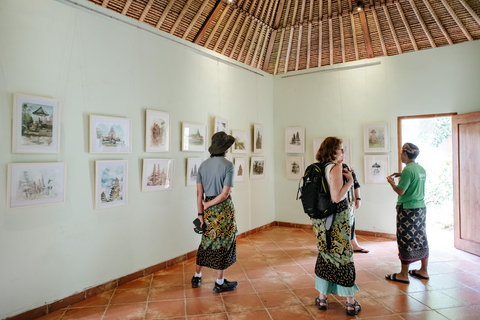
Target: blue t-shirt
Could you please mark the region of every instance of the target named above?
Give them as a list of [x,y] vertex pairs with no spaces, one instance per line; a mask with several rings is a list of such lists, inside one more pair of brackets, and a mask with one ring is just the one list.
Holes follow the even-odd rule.
[[198,170],[197,179],[197,183],[202,183],[205,195],[206,196],[215,196],[220,195],[222,191],[224,186],[229,186],[233,187],[235,169],[234,164],[223,157],[212,157],[202,162]]

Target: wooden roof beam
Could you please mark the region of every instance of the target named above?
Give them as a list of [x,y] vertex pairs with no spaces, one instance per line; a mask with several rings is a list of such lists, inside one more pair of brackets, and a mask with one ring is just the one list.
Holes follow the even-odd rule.
[[297,49],[296,62],[295,71],[297,71],[298,70],[300,55],[301,42],[302,38],[303,25],[300,25],[299,30],[299,32],[297,44]]
[[[217,9],[223,7],[223,5],[222,1],[218,1],[216,7],[211,15],[198,34],[194,40],[194,43],[198,44],[201,40],[212,21],[215,19],[216,15],[218,15]],[[223,11],[209,36],[206,41],[204,46],[207,47],[220,25],[229,9],[228,7],[225,7]]]
[[[308,28],[307,43],[307,60],[306,69],[309,69],[310,67],[310,61],[311,43],[311,36],[312,24],[308,24]],[[313,2],[314,1],[310,2],[313,3]]]
[[[229,55],[230,58],[232,58],[235,51],[243,33],[246,26],[247,21],[249,20],[250,16],[245,16],[245,17],[239,32],[237,36],[231,51]],[[253,22],[253,21],[249,24],[251,25]],[[233,30],[232,31],[233,33]]]
[[[285,4],[285,0],[280,0],[278,4],[278,6],[276,10],[274,15],[275,17],[274,26],[273,24],[273,29],[277,29],[279,26],[282,12]],[[273,18],[273,15],[272,16]]]
[[[221,42],[221,40],[224,36],[227,31],[228,31],[228,27],[235,16],[238,9],[236,8],[235,7],[232,13],[228,19],[219,37],[218,38],[216,44],[215,42],[214,51],[216,51],[218,47],[218,46]],[[223,51],[222,49],[222,53],[223,55]],[[222,48],[225,49],[225,48],[226,47]],[[225,11],[227,11],[226,9]],[[219,21],[218,23],[220,23]],[[238,19],[237,20],[238,22]],[[233,32],[233,29],[232,30]]]
[[[269,39],[267,50],[265,54],[265,57],[262,69],[263,71],[267,72],[268,70],[269,60],[270,62],[272,51],[273,53],[274,39],[272,42],[272,38],[275,39],[277,34],[277,30],[273,30],[270,36],[270,41]],[[265,42],[268,37],[266,35],[265,40]],[[276,64],[275,69],[275,71],[278,65]],[[259,61],[259,65],[261,61],[261,59],[260,58]],[[267,30],[267,34],[268,32],[270,30]]]
[[290,35],[287,50],[287,54],[285,59],[285,63],[284,72],[285,74],[288,70],[289,58],[291,50],[292,40],[293,42],[294,27],[291,27],[290,30]]
[[175,2],[175,0],[170,0],[168,4],[164,10],[158,22],[157,23],[156,28],[159,29],[163,23],[166,18],[172,7]]
[[180,13],[175,22],[173,26],[170,31],[170,34],[174,34],[175,32],[175,31],[181,22],[181,21],[183,18],[193,0],[188,0],[187,2]]
[[264,35],[265,31],[266,25],[262,25],[262,29],[261,29],[255,46],[255,50],[252,57],[252,60],[251,60],[249,65],[252,66],[255,64],[255,61],[258,54],[258,51],[260,47],[262,42],[265,42],[263,41],[262,40],[262,35]]
[[[257,28],[259,24],[254,22],[256,21],[253,19],[252,19],[244,39],[240,50],[239,55],[237,60],[241,62],[241,58],[243,54],[248,39],[250,39],[254,24],[255,24]],[[252,38],[251,43],[253,40]],[[240,37],[240,34],[239,35]]]
[[[201,14],[204,10],[209,1],[210,0],[204,0],[204,2],[200,8],[198,10],[196,14],[190,23],[182,38],[182,39],[186,39],[199,18]],[[205,23],[204,24],[205,26]],[[203,29],[203,26],[202,27]]]
[[333,49],[333,23],[332,19],[330,19],[328,20],[329,30],[329,51],[330,61],[330,65],[333,65],[334,60],[333,57],[334,56]]
[[322,42],[323,38],[322,29],[322,21],[319,21],[319,40],[318,57],[318,67],[321,67],[322,65]]
[[384,6],[385,14],[393,37],[397,48],[398,53],[401,54],[402,52],[399,41],[394,28],[393,24],[391,20],[390,14],[389,14],[387,6]]
[[473,38],[465,27],[455,13],[448,3],[448,2],[444,0],[440,0],[449,13],[455,21],[462,31],[469,41],[473,41]]
[[[258,29],[261,24],[260,23],[256,23],[255,29],[253,33],[252,39],[250,42],[249,48],[248,48],[244,62],[245,64],[250,65],[248,61],[249,61],[249,58],[253,49],[253,45],[255,44],[255,40],[256,41],[258,45],[258,41],[260,38],[260,34],[258,33]],[[254,57],[251,58],[254,59]]]
[[314,1],[312,0],[310,0],[310,4],[309,13],[308,21],[312,21],[313,17],[313,7]]
[[433,38],[426,25],[418,9],[413,0],[409,0],[409,2],[416,15],[417,19],[420,23],[424,32],[429,40],[430,44],[432,48],[436,48],[436,45]]
[[480,18],[470,6],[464,1],[466,0],[459,0],[460,2],[469,13],[479,25],[480,27]]
[[450,45],[454,44],[449,35],[438,18],[436,14],[433,9],[428,0],[421,0],[426,6],[429,11],[430,15],[431,14],[435,21],[437,26],[440,28],[444,36]]
[[[296,0],[294,4],[294,9],[292,17],[291,26],[295,25],[296,16],[298,8],[298,4],[300,1],[300,0]],[[305,0],[302,0],[303,1]]]
[[341,43],[342,57],[342,62],[344,63],[346,62],[345,51],[344,31],[343,26],[343,21],[342,16],[339,16],[340,28]]
[[105,7],[106,8],[109,2],[109,0],[103,0],[102,7]]
[[[272,14],[272,20],[274,16],[276,18],[275,19],[273,27],[274,31],[271,36],[269,42],[267,51],[262,70],[266,71],[267,73],[269,62],[270,64],[271,54],[273,49],[274,43],[276,36],[278,26],[279,27],[281,16],[285,2],[285,0],[281,0],[278,2],[278,6],[275,11],[275,14]],[[277,58],[274,74],[276,74],[278,65],[278,55]],[[282,38],[284,33],[282,30]],[[269,11],[270,13],[270,8]]]
[[358,11],[359,15],[363,33],[365,41],[367,52],[369,58],[373,58],[374,57],[372,44],[368,27],[365,12],[363,8],[362,7],[360,11]]
[[[280,58],[280,55],[282,51],[283,39],[284,39],[285,29],[282,29],[282,32],[279,45],[279,48],[277,52],[277,56],[275,64],[274,73],[274,75],[276,75],[278,70],[278,66]],[[265,66],[264,67],[265,69]]]
[[126,15],[130,6],[131,5],[133,0],[127,0],[121,14],[124,15]]
[[[193,43],[198,44],[202,39],[205,34],[212,23],[212,22],[218,15],[218,14],[223,7],[223,2],[219,0],[217,0],[215,7],[210,15],[204,23],[198,32],[193,40]],[[191,28],[185,32],[184,39],[185,39],[189,32],[190,32]],[[198,20],[194,18],[192,22]],[[194,26],[194,22],[189,25]],[[197,11],[201,12],[204,10],[199,10]],[[208,0],[206,0],[205,3],[208,3]],[[224,11],[228,11],[226,8]]]
[[306,0],[302,0],[300,19],[300,24],[303,23],[305,11],[306,4]]
[[[239,13],[237,17],[233,27],[230,31],[229,35],[221,52],[221,54],[225,54],[224,53],[227,48],[230,41],[234,34],[235,30],[240,22],[242,15],[240,10]],[[233,47],[232,52],[234,49]]]
[[[277,8],[279,3],[279,0],[275,0],[275,3],[273,6],[269,5],[267,16],[265,16],[265,20],[268,16],[270,16],[270,20],[268,24],[268,26],[269,26],[273,27],[274,21],[275,18],[276,20],[276,13],[272,13],[273,8]],[[284,0],[280,0],[281,2],[281,7],[283,11]],[[270,0],[270,4],[273,4],[274,2]],[[262,15],[263,17],[263,12]],[[277,27],[278,29],[278,24]],[[278,20],[280,20],[279,18]]]
[[[266,39],[268,39],[268,36],[270,29],[269,30],[268,26],[264,32],[265,34],[263,41],[262,49],[260,51],[258,61],[256,67],[256,68],[260,69],[261,68],[262,56],[264,56],[265,49],[267,45],[270,42]],[[276,29],[275,31],[271,33],[276,35]],[[271,51],[268,57],[268,59],[270,59],[271,53]],[[272,49],[273,51],[273,47],[272,45]],[[257,54],[254,55],[257,56]],[[268,54],[268,51],[267,52]]]
[[[289,15],[291,0],[288,0],[285,13],[284,17],[283,26],[285,29],[287,25],[287,20]],[[276,11],[278,12],[276,13],[281,15],[282,14],[281,10],[280,12]],[[275,30],[275,27],[274,28]]]
[[150,9],[152,5],[155,0],[149,0],[149,1],[143,11],[139,20],[141,22],[143,22]]
[[[386,48],[385,41],[384,41],[381,29],[376,11],[375,9],[373,10],[372,11],[376,27],[378,32],[381,45],[383,54],[385,57],[388,56]],[[357,60],[359,60],[358,57]]]
[[406,28],[408,34],[413,46],[415,51],[418,51],[418,47],[417,45],[413,34],[406,18],[402,8],[400,4],[398,3],[396,3],[397,10],[399,11],[402,21]]

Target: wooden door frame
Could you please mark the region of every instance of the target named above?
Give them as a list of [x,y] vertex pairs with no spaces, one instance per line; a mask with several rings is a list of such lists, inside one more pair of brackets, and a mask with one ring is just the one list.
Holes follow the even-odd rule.
[[[402,142],[402,130],[401,121],[405,119],[414,119],[429,118],[444,117],[448,117],[448,116],[452,117],[456,115],[457,115],[456,111],[455,113],[447,113],[435,114],[419,115],[405,116],[401,116],[397,117],[397,148],[398,168],[398,172],[402,172],[402,167],[401,154],[398,149],[401,146]],[[452,130],[453,132],[453,127]]]

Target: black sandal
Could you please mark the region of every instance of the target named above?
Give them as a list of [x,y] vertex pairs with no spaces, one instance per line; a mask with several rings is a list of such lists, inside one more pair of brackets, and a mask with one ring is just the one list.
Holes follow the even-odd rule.
[[[318,297],[315,298],[315,303],[318,309],[321,310],[327,310],[328,306],[328,302],[326,297],[326,299],[321,299]],[[325,305],[320,305],[323,304]]]
[[[361,305],[357,302],[359,301],[354,300],[354,304],[348,303],[347,301],[346,306],[346,314],[350,316],[354,316],[358,314],[361,310]],[[351,310],[347,309],[349,308],[354,308]]]

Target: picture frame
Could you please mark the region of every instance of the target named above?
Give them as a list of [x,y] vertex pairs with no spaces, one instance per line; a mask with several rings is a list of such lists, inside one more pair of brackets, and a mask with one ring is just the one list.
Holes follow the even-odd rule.
[[168,152],[170,149],[170,114],[166,112],[148,109],[146,110],[145,139],[145,152]]
[[174,188],[173,187],[174,171],[174,167],[175,159],[143,159],[142,174],[142,192],[153,191],[160,191]]
[[304,153],[305,151],[305,128],[303,127],[287,127],[285,130],[285,152],[288,153]]
[[368,153],[375,152],[390,152],[390,138],[389,127],[388,122],[377,122],[375,123],[369,123],[364,125],[364,152]]
[[238,157],[234,159],[235,171],[234,181],[240,182],[244,181],[245,177],[246,167],[246,158],[242,158]]
[[302,157],[286,157],[286,169],[287,179],[292,180],[298,180],[303,177],[305,169],[304,168],[304,158]]
[[60,110],[59,101],[54,99],[21,94],[14,94],[13,111],[12,140],[12,153],[59,153],[60,139]]
[[195,123],[183,122],[182,125],[182,151],[202,152],[206,151],[207,130],[207,126],[200,124]]
[[365,184],[388,184],[386,177],[389,175],[390,167],[389,155],[365,155],[364,158],[365,180]]
[[250,179],[259,179],[264,178],[265,174],[265,161],[266,163],[265,157],[253,157],[251,158],[250,171]]
[[202,158],[187,158],[186,180],[186,186],[196,186],[197,180],[198,170],[203,160]]
[[253,144],[253,153],[262,153],[263,151],[263,126],[259,124],[255,124],[253,130],[253,141],[252,146]]
[[8,166],[7,189],[7,208],[11,209],[16,208],[33,207],[64,203],[66,196],[66,163],[10,163]]
[[131,120],[127,118],[95,115],[90,115],[89,120],[90,124],[89,127],[89,149],[90,153],[131,153],[132,147],[131,143],[132,137]]
[[[351,167],[352,157],[351,138],[342,138],[343,142],[344,152],[344,163],[348,164]],[[318,161],[315,158],[317,152],[325,138],[314,138],[313,141],[313,161],[316,162]]]
[[128,178],[128,164],[127,160],[97,160],[95,163],[95,200],[94,209],[102,209],[126,205],[127,203],[128,186],[127,182]]
[[219,117],[215,117],[214,129],[214,133],[221,132],[221,131],[227,133],[228,131],[228,120]]
[[248,147],[248,132],[243,130],[232,130],[232,135],[235,139],[235,141],[232,146],[231,149],[232,149],[232,153],[247,153]]

